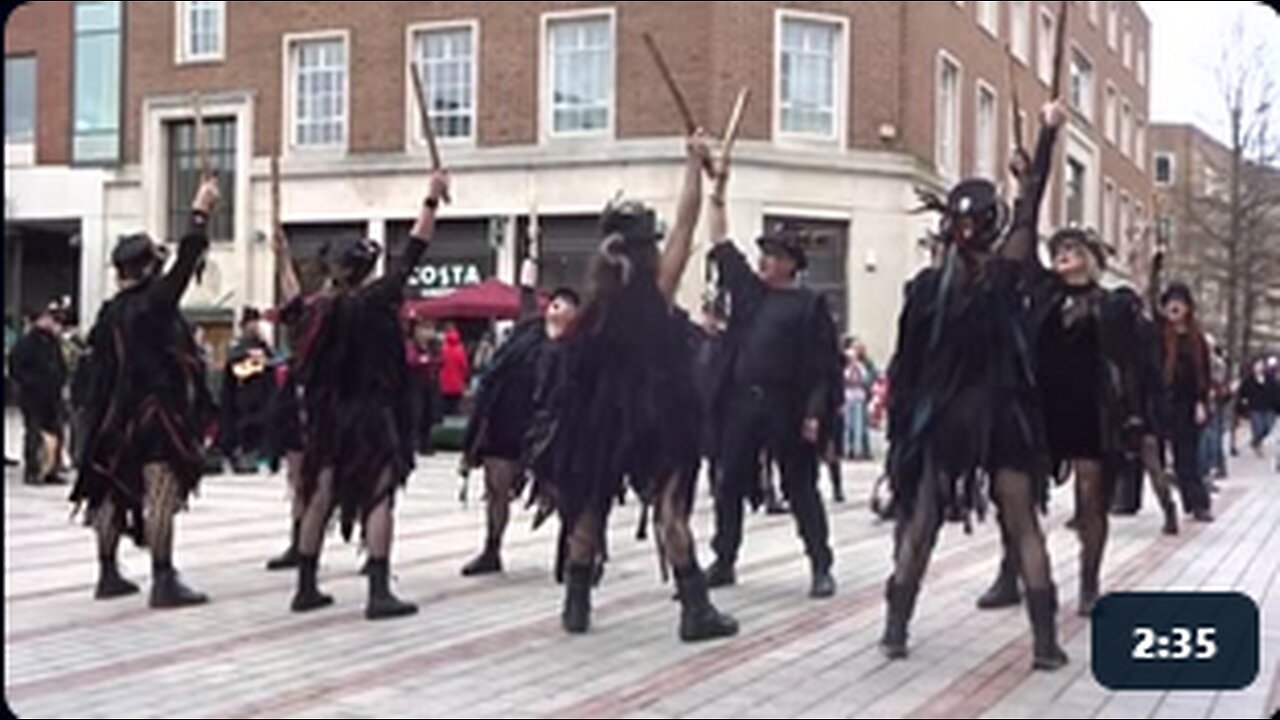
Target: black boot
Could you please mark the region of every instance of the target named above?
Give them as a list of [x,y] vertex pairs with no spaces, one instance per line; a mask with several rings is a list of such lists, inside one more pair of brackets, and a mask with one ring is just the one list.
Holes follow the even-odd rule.
[[1057,588],[1052,584],[1046,589],[1035,590],[1029,589],[1027,593],[1027,606],[1033,634],[1033,670],[1055,670],[1067,664],[1069,658],[1058,644],[1056,636]]
[[389,560],[385,559],[370,559],[365,563],[368,569],[369,593],[365,615],[368,620],[388,619],[413,615],[419,611],[415,604],[401,601],[390,592]]
[[1099,584],[1095,572],[1088,575],[1081,575],[1079,583],[1079,592],[1077,608],[1077,616],[1087,618],[1091,617],[1093,608],[1096,604],[1099,597]]
[[736,585],[736,573],[733,564],[717,559],[712,565],[707,574],[707,578],[708,586],[713,589]]
[[571,565],[567,568],[565,586],[566,591],[562,613],[562,626],[567,634],[584,634],[589,630],[591,609],[590,600],[594,570],[590,565]]
[[95,599],[102,600],[117,598],[135,594],[139,592],[139,587],[120,575],[115,558],[100,558],[100,573],[95,592]]
[[842,469],[839,458],[829,466],[829,472],[833,490],[833,501],[838,504],[842,504],[846,502],[846,498],[843,487]]
[[812,599],[825,599],[833,597],[836,593],[836,583],[830,571],[830,567],[823,567],[815,565],[812,569],[811,574],[811,586],[809,596]]
[[680,639],[685,642],[695,642],[733,636],[738,633],[738,623],[733,618],[718,611],[710,602],[706,577],[696,564],[688,568],[675,570],[679,598],[682,608],[679,630]]
[[290,546],[280,555],[267,561],[266,567],[267,571],[279,571],[299,567],[301,559],[298,549],[298,541],[300,532],[301,522],[296,519],[292,525]]
[[500,573],[503,569],[501,560],[499,543],[491,538],[487,541],[483,552],[466,564],[461,571],[462,576],[469,577]]
[[911,585],[898,585],[891,576],[886,585],[885,595],[887,604],[885,629],[880,644],[882,652],[888,659],[900,659],[907,657],[908,625],[913,614],[919,586]]
[[998,575],[992,585],[977,601],[977,608],[985,610],[1016,606],[1021,602],[1016,565],[1014,559],[1007,553],[1002,559]]
[[1162,530],[1163,534],[1171,536],[1175,536],[1179,534],[1178,512],[1174,501],[1170,498],[1165,498],[1161,503],[1162,509],[1164,516],[1164,524]]
[[314,556],[299,556],[297,565],[298,569],[298,586],[291,605],[292,612],[301,613],[322,608],[332,605],[334,601],[332,597],[319,591],[317,582],[318,566],[318,558]]
[[150,601],[150,607],[154,609],[187,607],[207,603],[209,598],[204,594],[195,591],[183,584],[177,573],[169,563],[153,563],[152,582]]

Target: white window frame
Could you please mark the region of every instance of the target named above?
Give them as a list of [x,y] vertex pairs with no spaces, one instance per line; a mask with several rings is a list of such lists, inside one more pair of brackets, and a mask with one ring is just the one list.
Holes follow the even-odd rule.
[[1118,146],[1119,142],[1119,93],[1114,84],[1108,80],[1104,94],[1104,110],[1105,115],[1103,124],[1105,140],[1114,146]]
[[1097,27],[1100,21],[1102,0],[1088,0],[1087,4],[1088,20],[1091,26]]
[[1093,170],[1093,166],[1088,158],[1081,158],[1069,150],[1063,156],[1061,172],[1062,172],[1061,215],[1063,226],[1070,224],[1069,213],[1070,187],[1069,166],[1073,162],[1080,166],[1084,175],[1080,191],[1081,215],[1078,227],[1088,227],[1091,208],[1089,200],[1089,191],[1092,184],[1090,177]]
[[[779,8],[775,12],[774,24],[772,137],[782,144],[833,143],[845,147],[848,130],[851,35],[850,22],[847,16],[808,12]],[[838,46],[836,54],[833,101],[834,105],[832,132],[824,135],[783,130],[783,109],[781,99],[781,74],[783,25],[788,20],[825,24],[838,27]]]
[[[1050,86],[1054,70],[1053,65],[1054,45],[1053,40],[1056,34],[1058,19],[1053,11],[1046,6],[1041,6],[1035,27],[1036,41],[1036,76],[1044,85]],[[1043,42],[1044,38],[1041,34],[1042,21],[1046,18],[1050,20],[1052,25],[1048,37],[1048,42]]]
[[[963,65],[958,58],[945,50],[940,50],[935,64],[934,83],[934,120],[935,124],[934,159],[938,174],[945,180],[958,180],[962,173],[962,132],[964,72]],[[955,107],[953,115],[954,129],[952,136],[953,147],[949,157],[943,157],[941,140],[943,112],[942,93],[942,72],[945,64],[949,64],[956,69]]]
[[1139,170],[1145,172],[1146,168],[1146,123],[1144,119],[1135,115],[1133,136],[1133,158],[1136,165]]
[[1133,128],[1134,116],[1132,106],[1129,100],[1122,96],[1120,99],[1120,112],[1118,145],[1122,155],[1127,158],[1131,158],[1133,149],[1132,145],[1133,139]]
[[[615,138],[617,124],[618,46],[617,6],[604,6],[571,10],[545,12],[540,15],[539,42],[539,136],[541,141]],[[599,19],[608,19],[610,38],[610,73],[612,77],[608,103],[607,119],[604,129],[594,130],[556,131],[554,125],[554,79],[550,38],[551,25],[563,21]]]
[[[172,121],[186,121],[194,118],[194,108],[188,95],[144,99],[142,109],[140,147],[141,186],[146,227],[154,237],[165,237],[170,200],[167,171],[169,146],[166,125]],[[236,124],[236,173],[232,243],[237,244],[247,242],[251,234],[253,218],[249,198],[251,193],[253,166],[255,100],[253,94],[234,92],[211,98],[202,108],[203,116],[213,118],[226,117],[234,119]],[[237,277],[224,263],[220,263],[224,269],[224,276]]]
[[190,0],[175,0],[174,5],[175,27],[174,44],[176,65],[191,65],[211,63],[225,62],[228,3],[223,0],[218,0],[217,50],[208,54],[193,54],[189,46],[191,4]]
[[[981,0],[976,3],[976,16],[977,24],[993,38],[999,38],[1000,12],[1000,3],[993,0]],[[990,24],[984,21],[984,16],[989,15]]]
[[1135,69],[1136,79],[1139,86],[1145,88],[1147,80],[1147,73],[1146,52],[1145,48],[1138,48],[1135,63]]
[[[1176,176],[1176,157],[1174,153],[1159,151],[1153,154],[1152,176],[1154,185],[1158,187],[1168,187],[1175,184]],[[1159,180],[1158,171],[1159,162],[1162,158],[1168,161],[1169,172],[1168,179],[1164,181]]]
[[1119,201],[1117,213],[1117,228],[1114,246],[1123,253],[1128,252],[1130,240],[1129,229],[1132,225],[1132,201],[1127,190],[1119,189]]
[[[997,182],[1000,175],[998,143],[1000,134],[1000,109],[999,96],[994,86],[980,78],[975,82],[974,131],[974,175],[985,177],[993,182]],[[988,139],[989,147],[987,154],[990,164],[989,168],[982,168],[983,143],[981,121],[981,99],[984,91],[992,97],[992,107],[991,126]]]
[[1133,65],[1134,49],[1134,37],[1130,21],[1127,17],[1124,21],[1124,26],[1122,44],[1122,59],[1123,67],[1127,70],[1131,70]]
[[[1077,107],[1073,102],[1069,105],[1076,111],[1091,124],[1095,124],[1096,112],[1097,82],[1098,75],[1097,66],[1092,57],[1079,46],[1073,43],[1070,61],[1073,65],[1077,55],[1089,64],[1089,78],[1086,96],[1082,107]],[[1069,85],[1067,89],[1069,100],[1072,90],[1070,86],[1071,81],[1069,65],[1067,81]]]
[[1110,50],[1114,52],[1119,50],[1120,25],[1120,9],[1118,0],[1108,0],[1106,27],[1107,45]]
[[[406,147],[411,151],[427,152],[428,148],[415,88],[412,67],[418,58],[417,40],[420,35],[436,32],[446,32],[466,29],[471,33],[472,49],[470,87],[470,106],[472,118],[469,136],[436,137],[439,145],[474,146],[478,138],[480,65],[481,59],[481,29],[479,18],[467,18],[458,20],[426,22],[410,24],[406,29],[405,97],[406,119]],[[429,83],[429,79],[424,78],[424,83]]]
[[1116,236],[1117,196],[1117,188],[1115,182],[1108,177],[1103,180],[1102,217],[1102,229],[1101,233],[1104,241],[1115,243]]
[[[1017,3],[1009,2],[1009,43],[1011,54],[1025,65],[1030,66],[1033,43],[1033,35],[1032,10],[1034,3],[1029,0],[1020,0],[1022,3],[1020,11]],[[1018,37],[1014,29],[1019,23],[1020,18],[1023,29],[1022,43],[1017,42]]]
[[[348,151],[351,135],[351,50],[350,29],[332,29],[302,33],[286,33],[282,38],[282,68],[283,86],[282,137],[289,141],[285,144],[285,155],[345,155]],[[340,40],[344,47],[343,100],[343,136],[340,142],[327,145],[312,145],[300,146],[297,141],[296,102],[296,85],[293,71],[294,59],[294,46],[301,43],[331,41]]]

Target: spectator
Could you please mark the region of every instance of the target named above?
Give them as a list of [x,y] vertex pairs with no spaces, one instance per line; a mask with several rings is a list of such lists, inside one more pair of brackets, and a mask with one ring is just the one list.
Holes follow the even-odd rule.
[[57,475],[65,415],[63,392],[67,379],[67,365],[61,342],[58,305],[52,303],[34,315],[28,332],[14,344],[10,357],[10,373],[19,390],[19,405],[25,427],[24,458],[24,482],[29,485],[52,484],[65,484],[65,480]]
[[440,362],[440,350],[433,325],[425,320],[410,320],[410,336],[406,343],[406,360],[410,369],[410,391],[415,399],[412,408],[418,451],[426,455],[434,454],[432,434],[440,418],[439,398]]
[[440,394],[442,398],[444,415],[455,415],[459,413],[462,398],[468,386],[470,370],[467,353],[459,332],[455,326],[451,324],[446,328],[442,352],[439,378]]
[[485,332],[474,351],[471,366],[473,370],[473,379],[478,382],[479,378],[485,374],[491,365],[496,349],[496,344],[493,330]]
[[1263,359],[1258,359],[1251,366],[1242,381],[1239,392],[1238,412],[1249,419],[1251,431],[1250,445],[1258,457],[1263,457],[1263,444],[1270,433],[1275,415],[1276,378],[1268,373],[1267,362]]
[[1222,479],[1227,476],[1226,459],[1223,443],[1231,397],[1231,391],[1224,348],[1210,340],[1210,392],[1209,419],[1202,431],[1201,464],[1202,477]]
[[869,358],[864,344],[852,338],[845,340],[845,352],[848,359],[845,369],[846,451],[852,460],[870,460],[872,456],[870,445],[869,422],[869,407],[873,389],[878,377],[878,371]]

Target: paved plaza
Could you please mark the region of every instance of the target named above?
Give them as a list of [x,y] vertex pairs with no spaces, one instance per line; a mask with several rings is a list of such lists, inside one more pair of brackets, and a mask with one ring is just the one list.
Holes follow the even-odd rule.
[[[891,527],[874,520],[866,505],[876,467],[846,465],[851,502],[830,506],[840,592],[825,603],[806,598],[808,569],[789,517],[750,516],[739,586],[714,593],[715,602],[741,620],[743,632],[729,642],[684,646],[674,636],[679,607],[661,581],[652,543],[635,542],[636,504],[616,510],[610,539],[612,556],[588,636],[568,638],[559,630],[560,589],[550,580],[554,530],[530,531],[528,513],[515,514],[507,546],[505,576],[474,580],[459,578],[458,569],[478,547],[482,533],[482,509],[458,505],[455,455],[422,458],[398,512],[399,534],[392,561],[400,593],[422,605],[417,617],[377,624],[362,619],[365,586],[356,549],[331,538],[321,571],[322,585],[338,599],[335,607],[305,616],[287,612],[295,577],[264,572],[263,560],[282,549],[287,530],[285,487],[280,476],[211,476],[180,522],[177,561],[189,582],[214,598],[207,607],[159,613],[145,609],[145,594],[106,603],[91,600],[96,564],[92,533],[70,520],[64,489],[25,487],[13,470],[5,476],[5,695],[19,717],[78,718],[742,717],[1254,718],[1268,716],[1280,700],[1280,477],[1254,457],[1240,458],[1217,498],[1218,523],[1186,526],[1178,538],[1163,537],[1152,501],[1137,517],[1115,519],[1104,569],[1105,589],[1239,589],[1258,601],[1263,611],[1262,673],[1254,686],[1236,693],[1108,693],[1089,673],[1088,623],[1074,615],[1077,539],[1063,527],[1070,510],[1066,492],[1058,493],[1047,521],[1056,578],[1062,589],[1061,639],[1073,662],[1055,674],[1030,673],[1030,637],[1023,609],[979,613],[972,602],[992,578],[998,559],[998,532],[990,520],[967,536],[958,525],[945,528],[919,604],[910,659],[888,664],[876,649],[883,616],[882,588],[890,567]],[[121,554],[127,575],[146,584],[148,559],[129,546]],[[704,487],[696,510],[695,531],[705,549],[712,517]],[[14,449],[17,429],[10,423],[7,444]]]

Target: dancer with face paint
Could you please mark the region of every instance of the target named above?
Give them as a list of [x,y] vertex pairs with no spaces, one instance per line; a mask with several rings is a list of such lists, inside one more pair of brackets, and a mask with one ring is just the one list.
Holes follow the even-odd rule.
[[1009,223],[1009,213],[990,180],[969,179],[954,187],[944,202],[934,198],[930,207],[942,212],[941,239],[946,243],[941,268],[928,268],[911,281],[899,322],[898,343],[891,370],[890,435],[894,439],[888,465],[897,512],[893,573],[886,586],[887,615],[881,647],[888,658],[901,658],[907,655],[908,626],[938,531],[946,517],[966,517],[981,503],[974,479],[981,473],[989,477],[1002,531],[1017,552],[1019,569],[1028,589],[1028,608],[1034,639],[1033,668],[1051,670],[1068,662],[1056,639],[1057,592],[1037,515],[1046,502],[1048,485],[1044,434],[1028,308],[1036,278],[1036,229],[1057,132],[1066,114],[1061,103],[1051,103],[1042,112],[1042,130]]
[[549,372],[561,342],[572,327],[580,306],[579,296],[571,288],[554,289],[544,314],[538,316],[536,308],[536,262],[530,258],[522,269],[522,299],[524,318],[497,352],[481,381],[465,436],[462,473],[483,466],[485,479],[486,533],[482,552],[462,568],[462,576],[477,576],[502,572],[501,545],[509,517],[510,505],[523,491],[525,440],[537,409],[536,394],[541,378]]
[[660,236],[654,211],[634,202],[613,202],[601,217],[602,244],[591,269],[584,304],[565,340],[548,403],[531,433],[535,492],[554,501],[564,528],[564,551],[567,561],[562,626],[567,633],[580,634],[589,629],[592,588],[602,562],[608,515],[625,479],[640,498],[655,508],[655,524],[664,562],[674,570],[682,610],[678,635],[691,643],[736,634],[738,624],[711,605],[706,579],[698,564],[689,523],[689,510],[699,463],[700,416],[687,320],[674,306],[674,296],[689,257],[701,199],[701,172],[709,158],[704,137],[699,133],[689,138],[683,188],[679,197],[676,220],[661,252],[658,247]]

